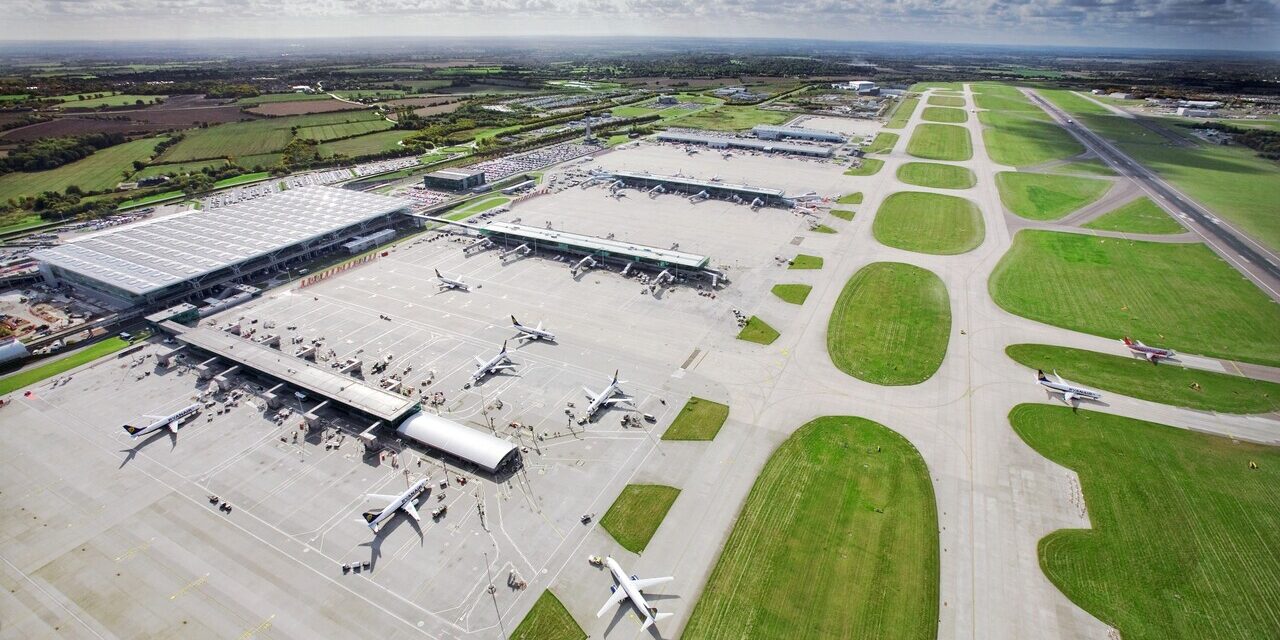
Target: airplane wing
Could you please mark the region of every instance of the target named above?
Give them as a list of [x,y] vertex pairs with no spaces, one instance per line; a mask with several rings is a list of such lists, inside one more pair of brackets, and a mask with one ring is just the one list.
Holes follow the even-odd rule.
[[612,594],[609,599],[597,614],[597,619],[603,615],[618,604],[624,601],[627,597],[625,590],[621,588],[617,588]]
[[167,427],[169,431],[175,434],[178,432],[179,422],[175,420],[168,423]]
[[505,363],[503,364],[496,365],[490,369],[491,371],[506,370],[511,370],[517,367],[514,363]]
[[582,389],[588,398],[593,402],[598,398],[598,394],[583,386]]
[[148,418],[155,420],[161,420],[167,418],[171,416],[161,415],[143,414],[143,417]]
[[632,583],[638,590],[641,590],[661,584],[672,581],[674,578],[670,576],[666,577],[633,580]]
[[534,330],[538,331],[542,331],[543,329],[543,323],[540,321]]
[[373,494],[367,494],[365,498],[377,500],[382,500],[388,502],[392,502],[399,499],[401,497],[397,495]]
[[400,507],[411,517],[417,521],[422,521],[419,513],[416,509],[413,503],[411,502],[406,502]]
[[1064,393],[1064,398],[1065,402],[1069,404],[1073,402],[1077,397],[1075,393],[1069,391]]
[[605,404],[628,403],[634,403],[634,398],[630,396],[623,395],[619,395],[611,398],[605,401]]
[[478,367],[483,367],[486,363],[477,356],[474,357]]

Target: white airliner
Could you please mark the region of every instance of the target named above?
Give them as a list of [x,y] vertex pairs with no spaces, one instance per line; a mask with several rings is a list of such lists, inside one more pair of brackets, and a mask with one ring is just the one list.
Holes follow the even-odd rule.
[[622,403],[634,405],[634,399],[626,394],[621,390],[617,370],[615,374],[608,386],[598,394],[584,387],[583,390],[591,401],[586,410],[587,417],[590,418],[604,406]]
[[535,327],[530,327],[523,325],[512,314],[511,318],[514,328],[521,334],[519,339],[525,341],[544,340],[553,342],[557,339],[554,334],[548,331],[544,330],[541,322]]
[[507,342],[504,341],[503,346],[500,352],[487,361],[483,361],[479,357],[475,357],[478,369],[471,376],[471,383],[476,383],[488,375],[515,368],[515,364],[509,357],[507,353]]
[[1054,371],[1052,380],[1041,370],[1037,370],[1037,382],[1049,390],[1062,394],[1064,401],[1070,405],[1075,399],[1080,398],[1092,400],[1099,400],[1103,395],[1096,391],[1074,385],[1064,380]]
[[155,420],[146,427],[140,427],[132,425],[123,425],[123,429],[130,435],[131,439],[136,439],[167,427],[171,433],[176,434],[181,423],[198,414],[202,408],[201,404],[197,403],[188,406],[168,416],[147,415],[143,416]]
[[1128,349],[1133,353],[1142,356],[1154,364],[1159,359],[1168,359],[1172,358],[1176,355],[1173,350],[1148,346],[1139,341],[1132,340],[1128,337],[1124,337],[1123,342]]
[[597,613],[597,619],[614,606],[628,599],[644,616],[644,622],[640,630],[647,629],[658,621],[672,616],[672,613],[658,613],[656,607],[651,607],[644,598],[642,591],[656,585],[672,581],[673,577],[667,577],[643,579],[627,575],[612,557],[607,557],[606,562],[617,584],[611,587],[612,595],[601,610]]
[[437,268],[434,273],[439,281],[438,285],[441,291],[448,289],[460,290],[466,292],[470,292],[470,286],[463,282],[461,277],[454,279],[443,276]]
[[400,495],[367,494],[367,498],[389,501],[383,509],[365,512],[363,516],[369,527],[373,532],[377,533],[382,524],[394,517],[397,511],[402,510],[416,521],[421,521],[420,515],[415,507],[418,496],[427,486],[428,478],[421,478]]

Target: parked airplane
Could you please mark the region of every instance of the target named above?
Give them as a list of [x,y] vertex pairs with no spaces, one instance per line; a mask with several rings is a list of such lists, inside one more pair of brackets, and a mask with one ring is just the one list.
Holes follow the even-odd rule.
[[624,403],[634,405],[634,399],[626,394],[621,390],[617,370],[608,386],[598,394],[584,387],[584,391],[591,402],[586,410],[586,414],[589,419],[604,406],[619,403]]
[[1099,400],[1103,395],[1096,391],[1076,386],[1064,380],[1054,370],[1053,381],[1041,370],[1037,370],[1037,380],[1039,384],[1054,392],[1061,393],[1065,402],[1070,405],[1075,399],[1080,398],[1092,400]]
[[448,289],[452,289],[470,292],[470,286],[463,282],[461,278],[455,279],[443,276],[437,268],[434,273],[439,281],[438,287],[442,291]]
[[365,512],[363,516],[369,527],[373,532],[377,533],[383,523],[391,519],[397,511],[403,510],[416,521],[421,521],[420,516],[415,506],[418,497],[426,488],[429,478],[421,478],[400,495],[367,494],[367,498],[389,501],[383,509]]
[[478,368],[471,376],[471,383],[476,383],[489,374],[495,374],[502,371],[514,369],[515,364],[509,357],[507,353],[507,342],[504,341],[503,346],[500,352],[487,361],[483,361],[477,356],[475,358]]
[[202,404],[196,403],[184,408],[173,414],[166,416],[144,415],[155,420],[146,427],[140,427],[132,425],[123,425],[123,429],[130,435],[131,439],[136,439],[167,427],[170,432],[176,434],[181,423],[198,414],[202,408]]
[[514,328],[521,333],[519,339],[523,341],[544,340],[553,342],[557,339],[554,334],[548,331],[544,330],[541,322],[535,327],[528,327],[521,324],[512,314],[511,318]]
[[673,577],[667,577],[643,579],[627,575],[612,557],[607,557],[606,562],[616,582],[611,588],[613,594],[597,614],[597,619],[614,606],[628,599],[644,616],[644,622],[640,630],[647,629],[658,621],[672,616],[672,613],[658,613],[656,608],[649,605],[645,599],[642,591],[647,588],[671,581]]
[[1141,341],[1135,341],[1126,336],[1123,340],[1125,345],[1131,352],[1142,356],[1155,364],[1158,359],[1168,359],[1173,358],[1176,354],[1172,350],[1144,345]]

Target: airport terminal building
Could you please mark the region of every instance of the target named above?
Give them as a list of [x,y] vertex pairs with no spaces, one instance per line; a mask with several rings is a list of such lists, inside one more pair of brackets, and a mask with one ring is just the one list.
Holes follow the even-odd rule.
[[657,134],[657,139],[663,142],[706,146],[715,149],[736,149],[823,158],[830,158],[833,154],[833,147],[819,144],[803,144],[780,141],[773,141],[750,138],[709,135],[691,132],[675,131],[668,131]]
[[744,201],[748,204],[758,199],[764,206],[779,206],[790,207],[791,203],[782,190],[685,177],[631,172],[615,172],[609,175],[615,180],[627,186],[644,190],[649,190],[660,187],[664,190],[693,195],[703,193],[710,198]]
[[756,137],[763,140],[774,140],[793,139],[842,144],[848,141],[844,135],[824,130],[801,127],[788,126],[756,125],[752,130]]
[[101,232],[57,246],[31,253],[47,282],[68,285],[95,297],[123,306],[145,306],[193,295],[225,283],[254,276],[298,258],[308,258],[396,223],[410,208],[410,203],[396,198],[324,186],[306,186],[206,212],[193,211]]

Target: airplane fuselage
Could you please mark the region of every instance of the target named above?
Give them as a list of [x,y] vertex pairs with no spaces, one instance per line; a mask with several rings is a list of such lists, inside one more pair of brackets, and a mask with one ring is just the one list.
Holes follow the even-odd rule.
[[411,486],[403,493],[380,511],[378,514],[368,521],[369,528],[375,532],[380,528],[381,524],[393,517],[401,509],[409,502],[416,499],[419,494],[424,490],[429,478],[422,478]]
[[644,618],[648,620],[656,609],[650,607],[641,592],[635,585],[630,576],[626,574],[614,559],[607,557],[606,562],[617,583],[617,587],[623,590],[632,604],[638,609]]
[[1097,400],[1101,398],[1101,393],[1088,389],[1069,384],[1065,382],[1052,380],[1042,374],[1038,379],[1038,383],[1048,389],[1063,394],[1065,400],[1069,402],[1075,398],[1083,398],[1093,400]]
[[136,439],[157,431],[180,423],[199,413],[202,407],[199,403],[195,403],[184,408],[164,418],[159,419],[151,423],[146,428],[131,430],[131,426],[127,425],[123,428],[130,434],[131,439]]

